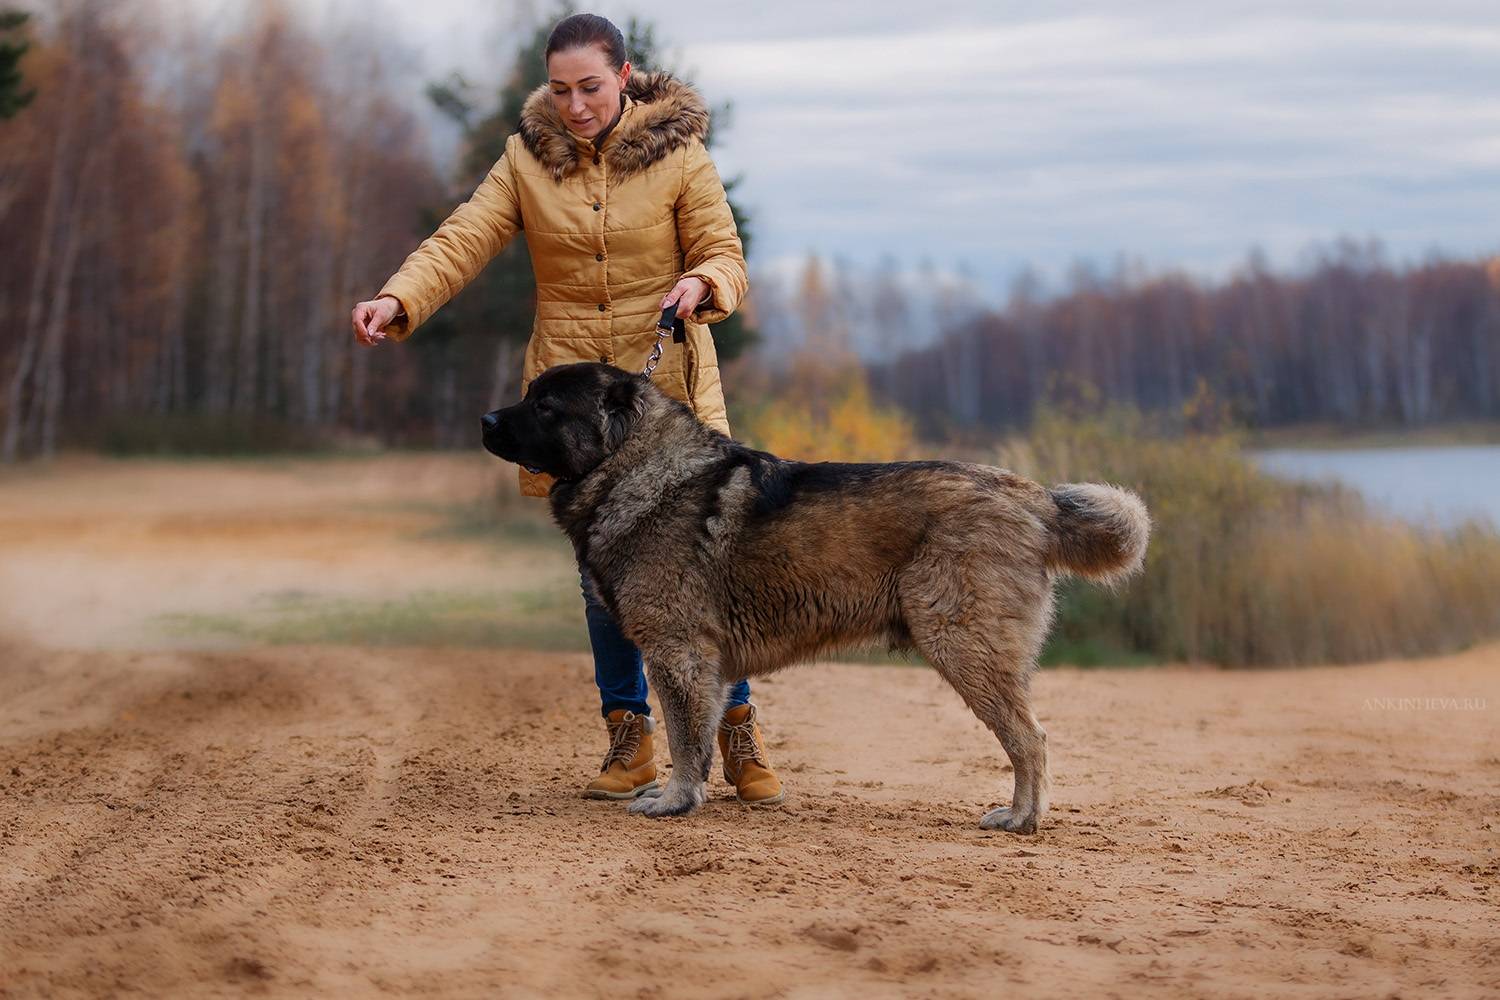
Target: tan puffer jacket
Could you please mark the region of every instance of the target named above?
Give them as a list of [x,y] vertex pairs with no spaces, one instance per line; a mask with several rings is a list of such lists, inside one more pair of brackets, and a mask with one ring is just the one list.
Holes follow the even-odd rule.
[[[723,320],[738,307],[749,285],[743,250],[720,177],[703,143],[709,120],[706,104],[692,87],[664,72],[632,73],[625,86],[621,116],[598,148],[566,127],[544,83],[524,103],[519,128],[474,194],[411,254],[378,294],[397,297],[406,313],[385,329],[392,340],[403,340],[468,283],[523,228],[536,277],[537,311],[525,353],[521,389],[549,366],[578,361],[602,361],[641,372],[653,346],[660,301],[685,274],[700,277],[709,287],[709,295],[686,323],[685,344],[667,338],[653,380],[664,392],[691,405],[701,420],[728,435],[729,430],[716,355],[707,324]],[[519,469],[522,495],[546,496],[553,478]]]

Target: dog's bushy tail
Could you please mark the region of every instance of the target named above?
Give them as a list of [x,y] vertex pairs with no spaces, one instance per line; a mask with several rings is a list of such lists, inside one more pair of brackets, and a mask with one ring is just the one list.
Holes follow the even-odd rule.
[[1072,573],[1107,585],[1118,584],[1142,566],[1150,532],[1150,518],[1145,505],[1138,495],[1125,488],[1093,483],[1067,483],[1054,486],[1049,491],[1058,512],[1049,527],[1050,545],[1047,558],[1050,569]]

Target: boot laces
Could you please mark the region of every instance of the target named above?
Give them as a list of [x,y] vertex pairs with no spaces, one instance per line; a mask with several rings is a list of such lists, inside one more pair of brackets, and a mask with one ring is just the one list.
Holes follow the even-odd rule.
[[641,744],[643,726],[638,722],[639,716],[632,712],[627,712],[618,724],[608,724],[610,744],[601,768],[601,773],[608,770],[611,765],[617,761],[628,767],[630,761],[634,759]]
[[753,762],[769,770],[769,764],[760,745],[755,737],[755,719],[753,713],[743,722],[736,725],[720,724],[728,737],[727,744],[730,758],[736,768],[745,763]]

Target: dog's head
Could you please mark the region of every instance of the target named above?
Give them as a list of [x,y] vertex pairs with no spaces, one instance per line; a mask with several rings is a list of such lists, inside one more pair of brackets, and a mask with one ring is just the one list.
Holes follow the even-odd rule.
[[521,403],[485,414],[482,419],[483,446],[497,457],[522,465],[530,471],[547,473],[559,480],[581,479],[618,448],[645,411],[650,384],[648,377],[594,361],[550,367],[531,382]]

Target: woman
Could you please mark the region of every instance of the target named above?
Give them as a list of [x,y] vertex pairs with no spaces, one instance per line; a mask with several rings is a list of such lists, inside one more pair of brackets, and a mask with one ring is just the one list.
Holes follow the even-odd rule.
[[[537,280],[537,315],[524,357],[521,389],[550,365],[594,360],[641,372],[655,341],[655,322],[669,305],[685,323],[685,342],[666,341],[652,380],[666,393],[689,404],[705,423],[729,434],[716,355],[706,324],[723,320],[739,305],[748,283],[742,247],[720,178],[703,144],[709,118],[705,102],[691,87],[665,73],[632,73],[620,31],[605,18],[582,13],[560,20],[549,36],[545,54],[549,80],[530,95],[500,158],[470,198],[412,253],[374,299],[357,304],[352,315],[356,339],[369,347],[388,339],[402,341],[465,285],[523,229]],[[590,798],[631,799],[656,788],[651,716],[640,651],[622,633],[579,569],[609,746],[600,773],[584,790]],[[747,681],[732,686],[718,738],[726,776],[742,802],[770,805],[782,801],[782,788],[766,757]],[[553,479],[519,469],[522,495],[546,496]]]

